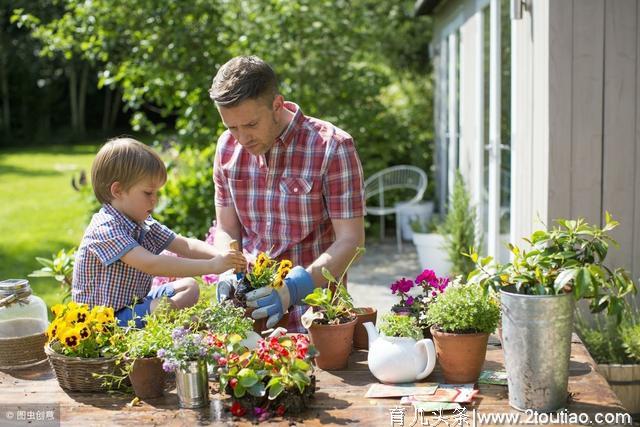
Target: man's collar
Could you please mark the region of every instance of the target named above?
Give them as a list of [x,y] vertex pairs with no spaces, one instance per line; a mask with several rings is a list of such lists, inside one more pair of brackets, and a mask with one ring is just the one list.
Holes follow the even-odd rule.
[[287,127],[277,139],[276,141],[278,141],[282,143],[286,146],[291,142],[296,132],[296,129],[303,123],[304,119],[304,115],[302,111],[298,105],[292,102],[286,101],[285,102],[283,107],[290,111],[295,114],[294,115]]

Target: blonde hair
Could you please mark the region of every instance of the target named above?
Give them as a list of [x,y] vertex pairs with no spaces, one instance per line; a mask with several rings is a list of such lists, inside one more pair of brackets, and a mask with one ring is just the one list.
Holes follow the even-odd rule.
[[167,178],[166,168],[163,161],[155,151],[141,142],[131,138],[115,138],[104,144],[97,154],[93,162],[91,174],[92,178],[92,185],[96,198],[103,204],[112,202],[111,185],[115,182],[120,182],[124,191],[128,190],[142,179],[149,178],[157,179],[163,185]]

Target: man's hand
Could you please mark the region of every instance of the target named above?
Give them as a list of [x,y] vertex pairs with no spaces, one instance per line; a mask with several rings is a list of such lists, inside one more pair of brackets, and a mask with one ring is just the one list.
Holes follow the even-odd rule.
[[302,266],[295,266],[284,279],[284,283],[280,288],[266,287],[255,290],[246,294],[247,302],[247,306],[255,308],[252,314],[253,319],[259,319],[268,317],[266,324],[267,328],[273,328],[283,316],[285,311],[292,305],[299,305],[304,297],[311,293],[315,289],[311,275]]

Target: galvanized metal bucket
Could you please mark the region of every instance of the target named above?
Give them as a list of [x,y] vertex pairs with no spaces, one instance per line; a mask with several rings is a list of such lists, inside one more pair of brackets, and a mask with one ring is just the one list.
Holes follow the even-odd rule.
[[509,388],[509,403],[513,408],[523,411],[528,409],[540,412],[553,412],[565,406],[567,402],[568,372],[571,347],[571,337],[573,326],[574,299],[572,294],[552,295],[529,295],[517,294],[514,286],[510,286],[500,291],[502,312],[502,341]]
[[208,379],[207,364],[205,360],[187,362],[186,368],[178,368],[176,371],[176,384],[179,401],[179,406],[183,408],[199,408],[207,406],[209,402]]

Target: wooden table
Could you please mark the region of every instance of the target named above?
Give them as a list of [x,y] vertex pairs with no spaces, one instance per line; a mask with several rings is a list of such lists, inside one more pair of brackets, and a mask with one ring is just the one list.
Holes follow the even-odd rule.
[[[224,408],[225,402],[215,395],[209,408],[200,410],[179,410],[175,389],[166,392],[162,398],[143,403],[139,406],[129,407],[131,396],[102,394],[65,393],[58,385],[53,373],[45,362],[38,367],[8,372],[0,372],[0,409],[4,412],[10,407],[51,403],[59,403],[62,425],[104,426],[123,425],[135,426],[152,425],[250,425],[251,421],[234,419]],[[391,426],[391,411],[399,402],[399,398],[381,399],[369,399],[364,397],[369,385],[376,381],[367,368],[365,350],[352,353],[347,369],[333,372],[317,371],[317,392],[311,408],[302,416],[294,418],[275,418],[269,422],[285,425],[295,424],[308,426],[331,425]],[[618,414],[626,413],[604,378],[594,370],[594,362],[580,341],[574,336],[571,356],[569,389],[571,396],[566,413],[585,413],[593,420],[597,413]],[[480,392],[473,404],[466,405],[466,419],[458,417],[469,425],[492,425],[484,423],[473,423],[472,415],[474,409],[482,414],[519,413],[509,407],[506,386],[480,385]],[[498,341],[491,337],[484,369],[503,370],[503,355]],[[436,425],[437,417],[418,418],[416,425]],[[410,426],[415,417],[413,410],[406,407],[404,426]],[[427,381],[438,382],[444,381],[437,367]],[[460,425],[455,423],[453,413],[444,413],[449,426]],[[570,425],[562,421],[558,423],[538,423],[548,425]],[[14,425],[39,425],[16,421]],[[617,425],[630,425],[619,421]],[[522,414],[522,425],[526,417]],[[438,425],[446,426],[442,420]],[[6,415],[0,412],[0,419]]]

